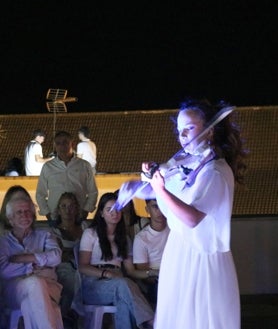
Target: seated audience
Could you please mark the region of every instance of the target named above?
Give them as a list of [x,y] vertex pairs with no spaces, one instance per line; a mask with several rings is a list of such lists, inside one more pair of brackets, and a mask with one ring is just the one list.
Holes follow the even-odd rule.
[[[4,234],[7,230],[8,232],[10,227],[8,221],[6,217],[6,206],[8,202],[12,199],[20,197],[23,197],[29,200],[31,200],[31,198],[27,190],[23,187],[19,185],[14,185],[9,188],[6,192],[4,196],[0,212],[0,236]],[[1,322],[0,328],[6,328],[7,325],[6,322],[5,314],[3,313],[1,309],[5,308],[4,307],[4,302],[2,294],[2,281],[0,281],[0,322]]]
[[6,206],[9,201],[13,199],[20,198],[26,198],[27,200],[31,200],[31,197],[29,193],[23,186],[19,185],[12,185],[6,192],[4,196],[0,212],[0,231],[1,235],[6,229],[10,228],[10,226],[8,220],[6,216]]
[[157,289],[159,270],[163,252],[169,233],[169,229],[167,225],[167,220],[160,210],[155,199],[146,200],[146,210],[150,217],[150,224],[141,230],[135,237],[133,245],[133,259],[136,269],[150,271],[150,277],[142,280],[139,284],[151,304],[155,307],[157,299]]
[[7,176],[13,177],[18,176],[24,176],[25,174],[25,172],[23,162],[20,158],[16,157],[15,157],[8,160],[7,165],[4,171],[4,175]]
[[152,328],[154,314],[151,307],[134,281],[124,276],[121,267],[122,264],[128,275],[134,277],[147,277],[147,271],[139,271],[136,274],[132,259],[132,249],[131,242],[126,235],[125,228],[125,224],[121,212],[111,211],[111,207],[115,204],[117,197],[115,193],[105,193],[100,199],[95,216],[90,227],[84,230],[80,243],[79,260],[79,270],[82,275],[82,291],[84,302],[88,304],[113,305],[117,306],[117,311],[115,314],[115,323],[117,329],[132,329],[136,325],[141,328]]
[[24,321],[24,325],[26,329],[63,329],[62,318],[58,304],[62,287],[57,281],[55,268],[61,261],[61,251],[56,240],[50,232],[33,228],[35,219],[35,207],[31,200],[25,198],[11,199],[6,206],[6,214],[10,227],[10,231],[0,238],[0,276],[3,283],[3,292],[4,300],[8,307],[12,309],[21,309]]
[[72,301],[73,301],[77,267],[74,260],[74,254],[73,250],[74,246],[80,239],[82,235],[83,229],[87,227],[86,222],[84,221],[80,222],[79,217],[79,211],[80,209],[78,201],[74,193],[66,192],[61,195],[58,201],[58,205],[56,210],[57,214],[56,216],[57,220],[52,230],[57,239],[61,249],[62,249],[62,262],[57,266],[56,271],[58,278],[58,282],[62,284],[63,286],[60,304],[65,328],[66,327],[77,322],[77,315],[71,308]]

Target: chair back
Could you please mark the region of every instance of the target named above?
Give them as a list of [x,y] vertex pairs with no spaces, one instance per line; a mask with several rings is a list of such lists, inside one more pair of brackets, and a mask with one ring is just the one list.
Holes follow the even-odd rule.
[[73,300],[71,307],[81,316],[85,317],[84,328],[87,329],[101,329],[102,325],[103,317],[104,313],[109,313],[113,314],[117,312],[117,307],[112,305],[87,305],[83,303],[82,288],[82,281],[80,273],[78,269],[79,265],[79,252],[80,242],[78,241],[74,246],[73,251],[76,264],[77,268],[77,274],[75,282],[76,282],[75,287],[75,292]]

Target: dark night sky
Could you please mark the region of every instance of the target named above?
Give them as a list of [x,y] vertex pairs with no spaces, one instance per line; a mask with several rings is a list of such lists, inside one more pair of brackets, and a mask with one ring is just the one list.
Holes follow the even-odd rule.
[[5,1],[1,10],[1,113],[46,113],[45,98],[48,88],[67,88],[70,96],[78,97],[78,103],[68,105],[68,112],[78,112],[114,110],[177,108],[185,96],[206,97],[212,100],[224,99],[238,106],[278,104],[277,79],[278,1],[260,1],[260,6],[254,1],[231,1],[227,0],[215,1],[184,1],[178,5],[173,2],[156,5],[150,2],[131,2],[127,5],[122,5],[115,1],[111,3],[98,3],[73,0],[55,1]]

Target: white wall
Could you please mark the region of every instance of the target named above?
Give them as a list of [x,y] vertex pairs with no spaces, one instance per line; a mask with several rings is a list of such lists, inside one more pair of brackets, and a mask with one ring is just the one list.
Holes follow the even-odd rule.
[[273,218],[259,218],[233,219],[231,227],[232,236],[231,239],[231,246],[238,275],[239,285],[241,294],[278,294],[278,217]]

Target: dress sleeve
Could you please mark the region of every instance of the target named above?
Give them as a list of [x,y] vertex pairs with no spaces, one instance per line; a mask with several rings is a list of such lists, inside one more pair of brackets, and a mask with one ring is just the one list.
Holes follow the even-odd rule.
[[204,218],[192,231],[192,242],[202,250],[209,253],[212,253],[216,251],[225,252],[230,251],[230,224],[232,211],[233,197],[233,181],[227,180],[227,176],[223,176],[221,172],[216,171],[212,173],[207,173],[200,178],[201,182],[198,194],[192,203],[193,206],[206,214]]

